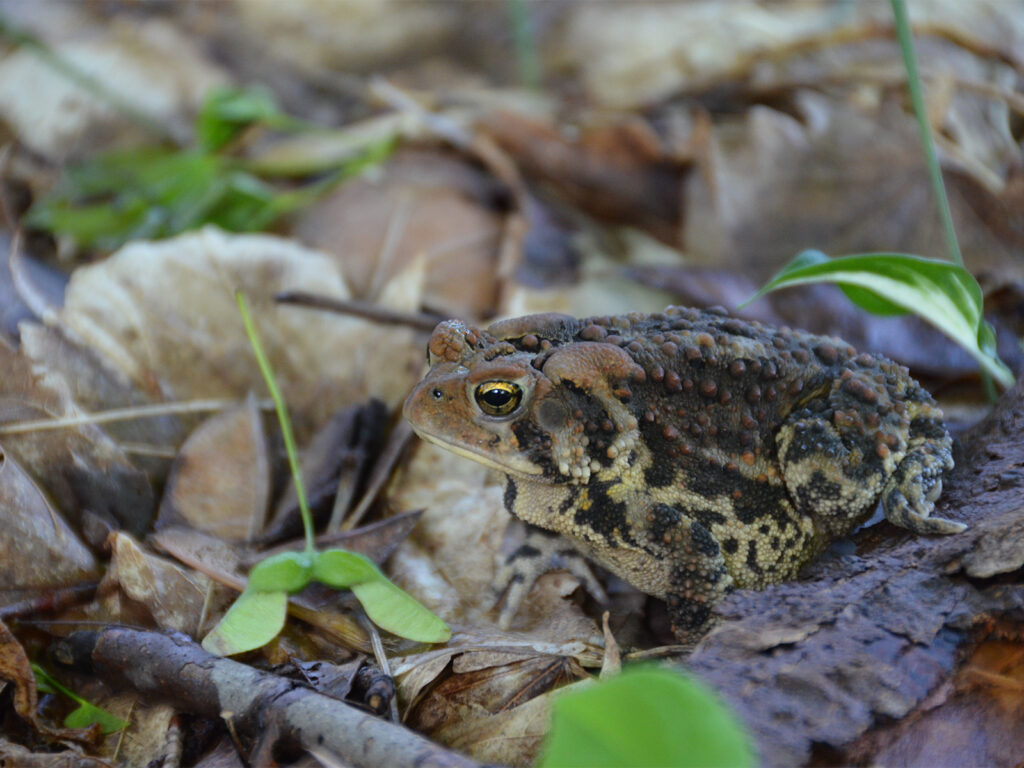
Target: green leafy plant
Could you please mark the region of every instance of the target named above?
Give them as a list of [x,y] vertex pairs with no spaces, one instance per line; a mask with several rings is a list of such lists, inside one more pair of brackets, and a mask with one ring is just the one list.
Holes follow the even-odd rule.
[[260,647],[274,638],[284,626],[287,610],[287,596],[300,590],[314,580],[336,588],[350,588],[372,621],[392,633],[420,642],[445,642],[451,637],[450,629],[442,620],[389,580],[372,561],[362,555],[341,549],[319,551],[315,548],[312,519],[303,485],[291,423],[284,402],[259,339],[244,296],[239,292],[237,301],[249,339],[276,408],[298,499],[306,543],[304,551],[281,553],[262,560],[251,570],[246,588],[217,625],[201,642],[207,651],[221,655],[232,655]]
[[821,252],[809,250],[798,255],[751,298],[746,304],[773,290],[794,285],[825,282],[838,283],[848,298],[861,308],[878,315],[900,315],[914,312],[959,344],[975,358],[984,370],[1005,386],[1013,385],[1014,376],[995,354],[994,333],[982,314],[982,292],[975,278],[962,267],[947,261],[929,259],[905,254],[881,253],[854,255],[831,259]]
[[185,149],[162,146],[113,151],[97,155],[68,170],[57,185],[33,205],[24,219],[27,226],[70,237],[82,246],[112,251],[129,240],[165,238],[209,223],[234,232],[263,230],[283,215],[309,205],[341,181],[389,157],[396,140],[392,134],[370,140],[346,159],[315,169],[321,175],[299,186],[281,186],[256,170],[257,163],[229,153],[231,142],[248,127],[258,125],[278,130],[304,130],[310,127],[280,111],[269,94],[261,90],[217,89],[208,94],[195,122],[199,147]]
[[34,663],[30,666],[36,679],[37,688],[43,692],[53,694],[61,694],[71,699],[79,705],[64,719],[64,725],[69,728],[89,728],[95,724],[99,724],[104,734],[109,734],[119,731],[127,727],[129,723],[84,699],[60,684],[41,667]]
[[994,330],[983,318],[983,295],[977,282],[964,266],[926,112],[905,0],[891,0],[897,34],[907,74],[908,87],[951,261],[934,260],[913,255],[889,253],[858,254],[831,259],[820,251],[808,250],[799,254],[741,307],[774,290],[800,284],[827,282],[839,284],[846,295],[854,304],[871,313],[881,315],[900,315],[913,312],[940,330],[971,354],[979,364],[990,398],[994,399],[991,378],[1008,387],[1014,383],[1014,375],[997,356]]
[[660,766],[667,768],[739,768],[754,765],[754,755],[749,737],[728,709],[704,686],[689,678],[669,670],[648,666],[637,666],[607,681],[577,684],[556,697],[553,704],[553,723],[539,765],[543,768],[622,768],[639,765]]

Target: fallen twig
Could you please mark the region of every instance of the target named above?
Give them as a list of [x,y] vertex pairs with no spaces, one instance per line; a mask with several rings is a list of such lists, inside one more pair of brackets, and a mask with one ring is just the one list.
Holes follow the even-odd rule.
[[211,655],[185,636],[113,627],[95,632],[77,632],[53,645],[53,660],[74,670],[93,674],[114,685],[130,685],[142,694],[161,696],[183,711],[209,717],[224,717],[234,731],[254,745],[253,754],[269,754],[266,738],[284,741],[321,756],[328,755],[351,767],[389,765],[395,768],[479,768],[476,762],[448,750],[403,727],[392,724],[315,691],[298,682],[260,671],[232,660]]

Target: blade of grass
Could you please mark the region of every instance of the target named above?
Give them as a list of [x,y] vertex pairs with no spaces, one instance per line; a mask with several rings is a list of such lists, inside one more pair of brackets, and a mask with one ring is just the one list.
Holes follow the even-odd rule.
[[280,425],[305,532],[306,552],[312,557],[315,552],[313,520],[308,505],[304,488],[293,431],[289,415],[255,328],[244,294],[238,290],[236,299],[248,337],[276,410]]
[[[963,266],[963,258],[959,245],[925,106],[922,83],[918,68],[911,26],[905,0],[890,0],[894,18],[897,36],[907,74],[908,89],[918,126],[932,188],[938,207],[947,247],[951,260],[959,266]],[[997,395],[993,380],[988,371],[983,368],[981,372],[983,385],[989,402],[995,402]]]
[[514,42],[520,83],[527,88],[535,91],[540,90],[542,77],[540,60],[533,28],[531,21],[529,4],[524,0],[506,0],[506,7]]
[[917,59],[905,0],[891,0],[897,35],[907,74],[908,89],[919,129],[921,144],[924,151],[931,183],[936,199],[951,260],[963,267],[963,261],[957,238],[949,204],[925,107],[922,84],[917,65]]

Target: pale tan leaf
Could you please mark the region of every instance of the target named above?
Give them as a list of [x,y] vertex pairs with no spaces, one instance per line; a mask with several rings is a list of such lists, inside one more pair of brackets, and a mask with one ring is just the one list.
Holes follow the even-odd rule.
[[199,530],[232,540],[251,540],[262,531],[269,503],[271,468],[261,415],[254,397],[250,396],[245,403],[208,419],[188,437],[173,465],[158,516],[158,525],[165,526],[183,522]]

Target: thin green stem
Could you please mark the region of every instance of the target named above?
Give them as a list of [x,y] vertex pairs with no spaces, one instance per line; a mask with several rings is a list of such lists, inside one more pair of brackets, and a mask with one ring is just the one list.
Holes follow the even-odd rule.
[[291,423],[284,400],[278,387],[269,362],[262,347],[244,295],[241,291],[236,291],[236,298],[248,338],[274,404],[278,417],[298,501],[305,534],[306,552],[312,556],[315,552],[313,522],[307,501],[298,460],[298,456]]
[[952,261],[960,266],[964,266],[946,193],[924,102],[922,83],[918,70],[915,49],[905,0],[891,0],[897,35],[907,73],[908,89],[920,132],[921,144],[924,150],[932,187],[938,204],[947,247]]
[[540,90],[541,86],[542,75],[540,58],[537,49],[536,40],[531,22],[529,9],[526,0],[507,0],[506,5],[513,36],[520,81],[523,86],[533,90]]

